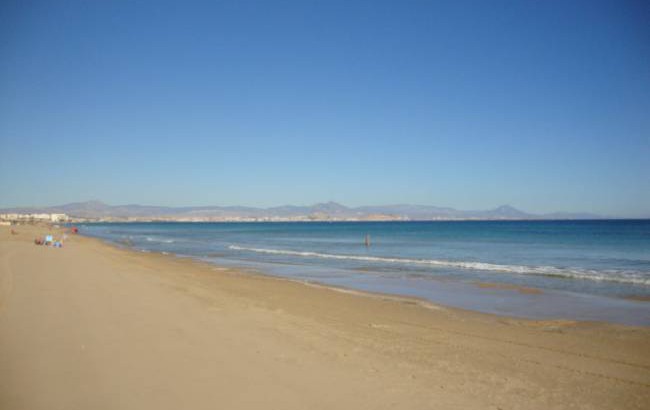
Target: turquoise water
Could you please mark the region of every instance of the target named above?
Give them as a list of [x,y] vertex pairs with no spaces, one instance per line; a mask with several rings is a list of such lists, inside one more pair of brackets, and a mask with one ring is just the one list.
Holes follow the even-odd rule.
[[[528,317],[577,316],[581,318],[611,320],[629,323],[650,322],[647,302],[632,302],[621,298],[631,296],[650,297],[650,220],[600,220],[596,221],[504,221],[305,223],[161,223],[87,224],[81,226],[82,233],[145,251],[174,253],[217,263],[256,268],[270,274],[366,290],[416,296],[461,307]],[[524,296],[512,291],[477,291],[476,282],[495,282],[542,289],[545,296]],[[548,302],[558,303],[565,311],[542,307]],[[558,302],[557,298],[583,301],[576,307],[574,302]],[[595,313],[599,309],[610,309],[605,315]],[[371,246],[363,244],[367,235]]]

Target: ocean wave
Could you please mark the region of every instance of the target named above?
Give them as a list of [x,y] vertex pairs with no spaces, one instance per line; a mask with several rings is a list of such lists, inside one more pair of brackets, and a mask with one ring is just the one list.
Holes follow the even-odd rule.
[[176,242],[172,239],[161,238],[151,237],[147,236],[145,239],[149,242],[166,243],[173,243]]
[[581,268],[567,267],[512,265],[506,265],[481,262],[472,262],[426,259],[415,259],[356,255],[331,254],[306,251],[300,251],[260,248],[243,247],[231,244],[228,248],[232,250],[244,251],[268,254],[340,260],[348,260],[379,263],[423,265],[435,267],[500,272],[513,274],[547,276],[560,278],[614,282],[650,286],[650,278],[641,272],[626,270],[597,270]]

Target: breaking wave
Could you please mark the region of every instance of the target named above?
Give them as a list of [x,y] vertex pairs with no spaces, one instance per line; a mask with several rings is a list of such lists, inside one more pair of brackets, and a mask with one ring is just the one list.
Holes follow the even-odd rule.
[[278,255],[285,255],[310,258],[317,258],[339,260],[348,260],[377,263],[381,263],[428,266],[444,268],[454,268],[468,270],[490,271],[526,275],[536,275],[572,279],[614,282],[650,286],[650,278],[643,272],[627,270],[595,270],[582,268],[542,266],[507,265],[479,262],[470,262],[427,259],[415,259],[353,255],[333,254],[303,251],[243,247],[236,245],[231,245],[227,248],[233,250]]
[[172,239],[160,238],[146,236],[146,241],[150,242],[165,243],[173,243],[176,242]]

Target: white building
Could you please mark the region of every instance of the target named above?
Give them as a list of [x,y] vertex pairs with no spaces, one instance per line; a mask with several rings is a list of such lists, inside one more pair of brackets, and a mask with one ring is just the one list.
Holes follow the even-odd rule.
[[55,223],[68,221],[69,217],[65,214],[51,213],[8,213],[4,214],[0,214],[0,221],[19,222],[34,222],[36,221],[53,222]]
[[51,222],[64,222],[68,220],[70,218],[65,214],[50,214],[49,213]]

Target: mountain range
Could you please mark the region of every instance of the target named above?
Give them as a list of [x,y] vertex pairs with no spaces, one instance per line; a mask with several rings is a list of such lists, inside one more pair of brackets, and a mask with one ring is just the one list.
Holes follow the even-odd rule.
[[466,219],[479,220],[564,219],[600,219],[604,216],[587,213],[564,213],[534,214],[525,212],[508,205],[504,205],[493,209],[473,211],[459,210],[453,208],[422,205],[399,204],[395,205],[348,207],[335,202],[320,203],[309,206],[301,206],[289,205],[266,208],[238,206],[163,207],[131,204],[127,205],[109,205],[99,201],[88,201],[48,207],[22,207],[2,209],[0,213],[64,213],[74,218],[113,220],[147,220],[154,219],[177,220],[231,220],[235,219],[254,220],[263,219],[286,220],[452,220]]

